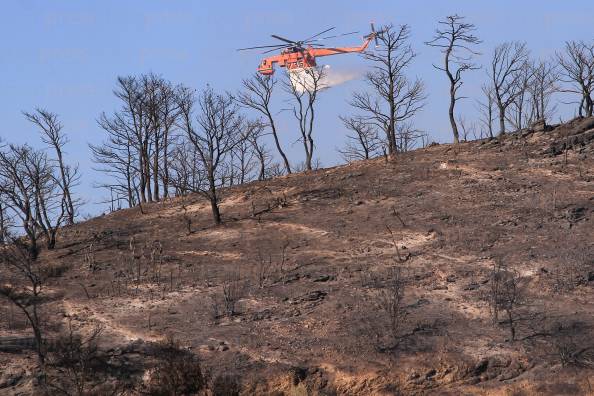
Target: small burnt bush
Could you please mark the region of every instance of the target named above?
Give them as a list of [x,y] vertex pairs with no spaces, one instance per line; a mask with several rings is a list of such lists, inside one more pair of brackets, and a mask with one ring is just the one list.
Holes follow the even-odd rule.
[[528,280],[520,275],[516,270],[508,268],[501,259],[496,259],[491,271],[490,280],[490,291],[489,302],[493,323],[498,325],[502,324],[506,326],[510,333],[510,341],[516,341],[517,333],[519,323],[527,321],[530,317],[527,312],[523,312],[525,308],[529,307],[532,302],[528,293]]
[[42,275],[46,278],[60,278],[71,268],[69,264],[63,263],[54,263],[46,266],[42,268]]
[[238,376],[227,374],[218,374],[214,379],[211,386],[211,389],[213,396],[239,396],[241,391],[241,387]]
[[74,330],[70,323],[67,332],[63,333],[53,342],[47,345],[48,351],[47,355],[46,378],[47,385],[52,394],[75,395],[79,396],[101,394],[110,394],[115,389],[108,389],[110,385],[105,383],[108,377],[108,366],[103,355],[97,346],[102,331],[101,327],[96,327],[88,334],[84,336]]
[[146,394],[152,396],[168,396],[173,395],[177,396],[194,395],[206,388],[206,380],[199,361],[195,355],[188,351],[181,348],[179,344],[172,337],[158,345],[155,352],[159,360],[157,364],[150,372],[150,380],[148,381]]
[[235,315],[238,313],[237,309],[237,305],[240,299],[242,299],[247,293],[248,289],[248,285],[246,281],[241,279],[239,272],[234,272],[227,274],[222,286],[222,294],[225,313],[230,317]]

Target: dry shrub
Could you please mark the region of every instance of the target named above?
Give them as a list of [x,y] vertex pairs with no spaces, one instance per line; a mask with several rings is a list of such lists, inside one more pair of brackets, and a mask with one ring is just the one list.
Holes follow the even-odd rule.
[[234,375],[228,374],[218,374],[214,379],[211,386],[211,389],[213,396],[239,396],[241,390],[241,386],[238,377]]
[[245,296],[248,288],[246,281],[242,280],[239,272],[232,272],[227,274],[223,282],[222,293],[224,309],[226,314],[230,317],[237,314],[237,304],[239,300]]
[[400,333],[408,315],[404,300],[406,283],[400,267],[393,267],[389,269],[388,277],[384,286],[380,291],[378,297],[379,308],[385,313],[389,320],[389,329],[392,337],[396,340],[400,337]]
[[98,267],[95,256],[95,252],[93,243],[91,243],[84,251],[83,262],[84,266],[93,272],[95,272],[98,268]]
[[594,344],[588,335],[591,334],[592,328],[586,325],[582,322],[571,322],[567,323],[557,323],[552,326],[552,331],[550,331],[549,346],[550,354],[564,366],[583,367],[594,367]]
[[195,355],[188,351],[181,348],[179,344],[172,337],[157,346],[156,354],[159,358],[157,365],[151,370],[146,393],[151,396],[168,396],[173,395],[177,396],[190,395],[194,395],[206,388],[206,379],[202,371],[200,363]]
[[401,267],[397,266],[389,267],[382,278],[374,277],[372,284],[374,288],[372,291],[372,299],[374,306],[373,310],[380,315],[373,321],[373,330],[381,348],[396,348],[402,339],[403,333],[403,329],[408,322],[408,310],[404,301],[407,283],[406,278]]
[[594,261],[592,258],[592,253],[586,246],[581,248],[567,249],[559,253],[560,259],[555,267],[550,269],[550,280],[552,291],[555,293],[561,294],[573,291],[577,287],[588,282],[589,275],[594,269]]
[[46,382],[52,394],[77,395],[77,396],[114,393],[116,389],[112,389],[105,382],[107,375],[107,365],[97,346],[102,330],[98,325],[89,334],[84,336],[79,332],[74,330],[70,322],[68,332],[61,334],[49,347],[46,369]]
[[69,264],[65,263],[51,263],[41,269],[43,277],[48,278],[59,278],[71,268]]
[[266,255],[259,249],[257,253],[256,262],[254,269],[254,280],[259,289],[265,288],[268,284],[270,280],[273,267],[273,262],[271,254]]
[[506,325],[510,332],[510,341],[516,341],[518,323],[526,319],[526,314],[521,312],[522,308],[530,304],[529,297],[527,291],[527,280],[520,276],[518,272],[512,269],[507,268],[500,259],[496,259],[491,272],[490,281],[490,291],[489,302],[493,321],[496,325],[500,323],[500,315],[503,314],[502,323]]
[[263,289],[269,287],[276,282],[280,281],[284,275],[287,258],[287,250],[289,246],[289,241],[285,238],[280,246],[267,247],[263,246],[258,247],[254,258],[255,264],[254,263],[253,277],[254,283],[259,289]]
[[594,347],[591,346],[583,347],[570,338],[559,338],[553,344],[556,355],[563,366],[590,367],[594,367]]

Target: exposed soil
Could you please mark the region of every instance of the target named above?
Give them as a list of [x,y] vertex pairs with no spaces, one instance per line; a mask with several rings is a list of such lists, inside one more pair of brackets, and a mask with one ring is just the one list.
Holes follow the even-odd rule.
[[[594,336],[594,121],[585,118],[542,132],[522,131],[503,138],[451,145],[437,145],[403,154],[391,163],[382,158],[225,189],[222,202],[223,226],[213,227],[207,202],[198,196],[174,199],[137,208],[117,211],[62,230],[56,250],[43,252],[41,260],[68,269],[50,281],[44,292],[52,297],[44,308],[50,324],[71,320],[81,330],[98,323],[104,327],[102,345],[110,356],[128,356],[131,362],[142,361],[142,346],[170,335],[199,356],[210,372],[234,372],[241,378],[244,394],[465,394],[594,394]],[[491,270],[497,261],[518,272],[527,286],[527,305],[521,307],[516,340],[512,342],[505,323],[493,324],[488,303]],[[405,302],[408,315],[397,344],[386,336],[387,316],[378,308],[377,289],[393,265],[402,268],[407,280]],[[25,348],[20,353],[0,352],[0,394],[25,394],[30,390],[34,355]],[[9,330],[7,320],[0,320],[0,336],[30,336],[23,319],[3,302],[0,315],[13,318]],[[223,284],[239,285],[242,291],[234,316],[223,315]],[[565,349],[580,352],[572,361],[564,361]],[[189,234],[182,204],[192,220]]]

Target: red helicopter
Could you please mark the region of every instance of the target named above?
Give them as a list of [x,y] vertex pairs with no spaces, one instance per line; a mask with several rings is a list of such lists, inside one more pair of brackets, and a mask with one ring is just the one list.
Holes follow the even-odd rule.
[[355,34],[359,32],[353,32],[323,37],[318,37],[336,28],[332,27],[303,40],[297,41],[290,40],[277,35],[270,35],[274,38],[284,42],[283,44],[250,47],[238,49],[239,51],[268,48],[263,54],[281,50],[280,54],[264,58],[258,67],[257,71],[263,75],[272,75],[274,72],[274,64],[277,63],[280,67],[284,67],[291,72],[297,72],[315,67],[317,57],[336,55],[348,53],[360,53],[366,50],[370,42],[375,39],[377,47],[377,36],[383,32],[376,32],[373,23],[371,25],[371,33],[363,37],[364,41],[359,47],[326,47],[319,42],[323,40]]

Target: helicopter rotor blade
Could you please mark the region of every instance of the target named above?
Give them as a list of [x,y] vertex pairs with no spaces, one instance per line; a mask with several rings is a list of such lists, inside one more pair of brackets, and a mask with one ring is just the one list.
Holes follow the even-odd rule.
[[286,45],[282,44],[277,44],[275,45],[257,46],[253,47],[249,47],[237,49],[237,51],[249,50],[254,49],[269,48],[278,47],[282,47]]
[[356,31],[352,32],[341,34],[330,36],[323,37],[318,39],[311,40],[308,42],[314,42],[328,39],[340,37],[351,35],[359,33],[359,31]]
[[[301,52],[305,51],[307,49],[300,45],[285,45],[278,48],[275,48],[262,52],[262,54],[265,54],[279,50],[281,50],[287,48],[294,48]],[[311,48],[321,48],[326,46],[323,44],[314,44],[309,46],[311,46]]]
[[325,30],[310,37],[305,40],[304,41],[304,42],[309,41],[325,33],[326,33],[331,30],[335,29],[335,27],[331,27],[331,28]]
[[272,37],[285,42],[290,44],[294,44],[298,42],[296,42],[273,34],[273,35],[270,36]]
[[336,37],[340,37],[350,35],[361,33],[358,31],[352,31],[354,32],[350,32],[337,35],[332,36],[328,36],[321,39],[327,39]]
[[237,49],[237,51],[251,50],[256,49],[267,49],[262,53],[265,54],[287,48],[294,47],[298,49],[304,49],[301,47],[305,44],[315,47],[324,47],[324,44],[318,43],[319,41],[323,40],[355,34],[360,33],[357,31],[334,35],[319,38],[315,38],[334,29],[336,27],[331,27],[318,33],[305,40],[299,41],[295,41],[273,34],[270,36],[276,39],[282,41],[287,44],[266,45],[262,46],[256,46]]
[[289,48],[292,46],[290,45],[285,45],[275,48],[262,52],[262,54],[266,54],[272,52],[284,49],[285,48]]

